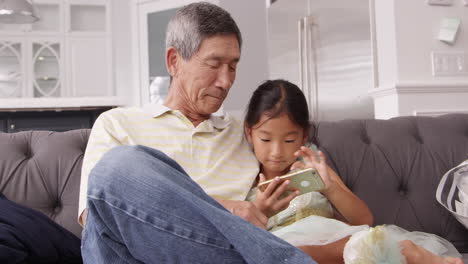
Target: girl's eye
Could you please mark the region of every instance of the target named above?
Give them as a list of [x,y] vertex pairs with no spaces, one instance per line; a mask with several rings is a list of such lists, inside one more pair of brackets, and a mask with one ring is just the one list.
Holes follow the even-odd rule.
[[261,139],[262,142],[270,142],[270,140],[268,139]]
[[285,140],[286,143],[293,143],[296,141],[294,140]]

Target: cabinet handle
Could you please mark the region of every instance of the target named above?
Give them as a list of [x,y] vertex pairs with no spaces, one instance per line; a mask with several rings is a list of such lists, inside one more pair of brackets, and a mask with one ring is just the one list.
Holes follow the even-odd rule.
[[10,127],[11,130],[13,130],[17,127],[16,126],[15,124],[11,124]]

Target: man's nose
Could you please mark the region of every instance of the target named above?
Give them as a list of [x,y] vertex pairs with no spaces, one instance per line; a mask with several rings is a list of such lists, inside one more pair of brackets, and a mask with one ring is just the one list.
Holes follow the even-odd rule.
[[231,73],[229,70],[229,66],[228,65],[224,65],[224,67],[222,67],[219,69],[217,81],[217,86],[225,90],[227,90],[232,86]]

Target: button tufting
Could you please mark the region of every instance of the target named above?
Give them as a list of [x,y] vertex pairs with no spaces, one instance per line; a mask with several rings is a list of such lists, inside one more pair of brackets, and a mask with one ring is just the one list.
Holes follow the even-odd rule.
[[27,146],[24,146],[23,152],[26,159],[30,159],[32,157],[32,153],[31,146],[29,145],[25,145]]
[[421,136],[419,134],[415,136],[416,141],[421,144],[424,144],[424,141],[423,141]]
[[61,210],[61,205],[60,201],[56,201],[53,207],[54,213],[56,213],[56,214],[60,212]]
[[399,188],[398,193],[402,196],[406,196],[407,192],[407,189],[406,188],[402,186],[402,187]]
[[372,143],[371,142],[369,137],[365,134],[364,133],[361,137],[361,141],[362,139],[363,143],[368,144]]

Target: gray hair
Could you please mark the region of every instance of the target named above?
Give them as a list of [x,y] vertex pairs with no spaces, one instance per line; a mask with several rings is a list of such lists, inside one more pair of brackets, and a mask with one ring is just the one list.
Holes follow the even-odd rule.
[[240,31],[235,21],[227,11],[216,5],[205,2],[199,2],[190,4],[179,9],[169,22],[166,33],[166,48],[170,47],[174,47],[184,60],[189,60],[195,52],[197,52],[203,40],[216,35],[226,35],[235,34],[241,49],[242,39]]

